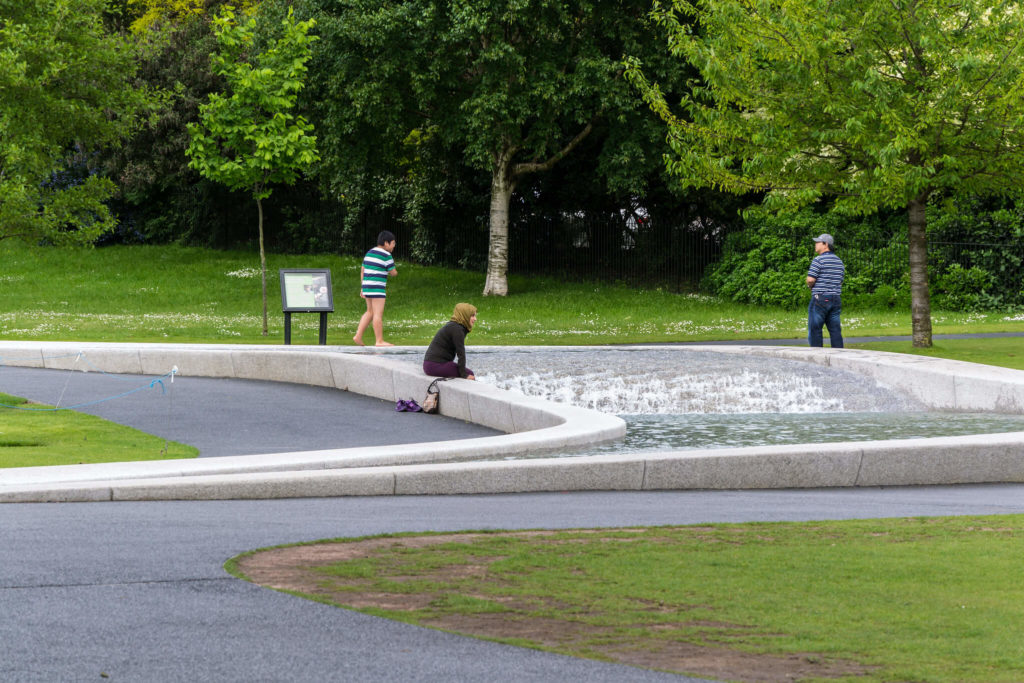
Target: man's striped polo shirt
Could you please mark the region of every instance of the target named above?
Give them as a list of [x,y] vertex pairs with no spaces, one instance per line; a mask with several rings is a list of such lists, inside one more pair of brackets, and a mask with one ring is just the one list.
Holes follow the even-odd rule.
[[815,257],[812,261],[807,275],[816,280],[812,288],[812,293],[819,294],[840,295],[845,273],[844,263],[830,250]]

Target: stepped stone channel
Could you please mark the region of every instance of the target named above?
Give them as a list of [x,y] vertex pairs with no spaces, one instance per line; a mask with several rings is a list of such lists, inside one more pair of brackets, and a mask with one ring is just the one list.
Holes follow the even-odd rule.
[[567,456],[609,453],[912,438],[1024,431],[1024,416],[983,413],[955,413],[930,411],[917,401],[864,375],[795,360],[675,349],[500,349],[492,347],[486,350],[469,350],[470,364],[482,382],[545,399],[620,415],[628,424],[625,440],[562,452]]

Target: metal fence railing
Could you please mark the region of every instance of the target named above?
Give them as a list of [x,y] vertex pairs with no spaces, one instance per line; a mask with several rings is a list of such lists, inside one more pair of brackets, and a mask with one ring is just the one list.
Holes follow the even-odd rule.
[[[615,282],[642,288],[659,288],[676,292],[708,292],[708,274],[731,252],[744,248],[727,238],[728,227],[700,220],[642,216],[626,212],[517,215],[514,211],[509,225],[509,272],[513,274],[546,275],[566,280]],[[487,215],[462,216],[449,212],[426,217],[416,226],[402,219],[399,211],[384,209],[366,213],[353,222],[341,204],[311,192],[300,197],[290,196],[265,202],[268,249],[293,252],[329,252],[359,255],[375,243],[378,232],[387,229],[398,237],[396,259],[480,271],[486,267],[488,238]],[[999,304],[1024,305],[1024,245],[982,243],[938,233],[929,237],[929,274],[933,291],[964,307]],[[852,277],[901,289],[909,271],[908,248],[905,235],[878,239],[842,240],[837,250]],[[213,199],[192,199],[179,204],[189,216],[189,225],[201,227],[202,234],[224,236],[209,242],[214,246],[237,245],[253,238],[254,206],[249,198],[232,196]],[[812,258],[808,235],[793,239],[792,253]]]
[[[708,292],[707,276],[722,260],[726,246],[725,231],[698,224],[688,225],[603,217],[560,216],[512,219],[509,229],[509,273],[546,276],[572,281],[614,282],[641,288],[659,288],[675,292]],[[951,295],[954,305],[977,305],[980,300],[972,291],[997,293],[1006,304],[1024,304],[1024,246],[931,239],[928,246],[930,282],[936,295]],[[485,269],[489,234],[484,220],[462,223],[448,221],[427,231],[427,238],[392,214],[369,216],[341,239],[331,239],[346,253],[358,254],[374,243],[379,229],[394,231],[399,241],[396,258],[472,270]],[[850,276],[879,285],[906,288],[909,276],[908,245],[904,236],[889,239],[843,242],[838,249]],[[806,238],[794,240],[794,254],[806,253],[808,263],[813,254]]]

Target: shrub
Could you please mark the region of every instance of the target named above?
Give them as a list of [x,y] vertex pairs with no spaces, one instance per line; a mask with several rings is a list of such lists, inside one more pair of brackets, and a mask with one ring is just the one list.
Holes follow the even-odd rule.
[[794,214],[775,216],[761,212],[752,213],[747,218],[745,229],[726,238],[721,261],[712,268],[705,284],[713,292],[735,302],[796,308],[806,305],[808,295],[804,280],[813,255],[813,238],[822,233],[832,234],[837,240],[836,252],[846,265],[847,273],[844,289],[844,304],[858,307],[885,308],[909,304],[909,281],[906,275],[906,251],[904,221],[897,214],[881,214],[856,220],[834,214],[805,209]]
[[965,268],[955,262],[935,278],[935,303],[938,307],[951,310],[968,311],[984,310],[998,308],[1002,305],[1004,297],[997,293],[994,288],[996,278],[989,272],[976,266]]

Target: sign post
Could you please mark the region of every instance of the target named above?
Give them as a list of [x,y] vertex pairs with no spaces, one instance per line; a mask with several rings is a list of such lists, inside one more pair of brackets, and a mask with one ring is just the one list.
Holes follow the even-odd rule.
[[319,345],[326,345],[327,314],[334,311],[330,269],[279,269],[281,296],[285,322],[284,333],[284,344],[291,345],[291,314],[297,312],[316,312],[320,314]]

